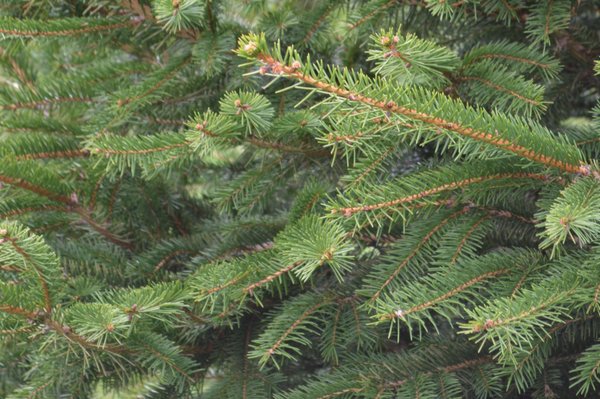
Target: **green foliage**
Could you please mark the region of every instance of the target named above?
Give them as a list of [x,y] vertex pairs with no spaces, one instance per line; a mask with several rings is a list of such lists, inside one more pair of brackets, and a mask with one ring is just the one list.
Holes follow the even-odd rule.
[[370,52],[370,59],[376,61],[376,66],[373,70],[373,73],[379,74],[387,78],[396,80],[401,84],[409,84],[440,89],[450,82],[444,74],[454,71],[458,66],[459,62],[458,57],[446,47],[437,46],[432,42],[419,39],[416,35],[408,33],[405,37],[399,32],[395,33],[389,32],[383,32],[373,37],[374,47]]
[[545,221],[540,225],[544,230],[543,235],[544,239],[541,244],[542,248],[553,246],[553,253],[558,246],[564,244],[567,239],[582,247],[595,241],[598,233],[596,227],[599,221],[600,209],[600,188],[597,180],[584,178],[577,181],[561,191],[560,197],[556,199],[549,210],[540,214],[538,218]]
[[532,11],[532,16],[527,20],[526,31],[531,38],[535,41],[541,41],[547,46],[550,42],[550,35],[553,33],[568,27],[570,20],[570,10],[571,2],[564,0],[554,1],[540,2]]
[[348,253],[354,248],[346,242],[344,230],[334,224],[329,224],[320,220],[315,216],[305,216],[283,233],[276,242],[283,253],[285,263],[291,264],[297,262],[302,262],[301,266],[295,268],[294,272],[301,281],[306,281],[312,276],[316,269],[324,265],[328,265],[339,281],[343,280],[342,273],[350,269],[352,256]]
[[271,127],[271,121],[275,112],[268,100],[263,96],[256,93],[240,92],[238,93],[226,93],[220,103],[221,112],[225,115],[230,117],[242,126],[248,133],[253,132],[257,133],[264,132]]
[[130,27],[136,23],[136,21],[107,18],[62,18],[59,20],[51,20],[43,21],[10,17],[3,16],[0,21],[1,28],[0,33],[6,37],[19,37],[28,38],[41,37],[45,38],[54,37],[72,36],[92,34],[100,34],[124,28]]
[[599,12],[595,1],[555,1],[237,0],[0,0],[0,291],[0,398],[243,398],[594,398],[600,390],[600,245],[600,113]]
[[157,21],[163,25],[165,30],[172,33],[182,30],[201,26],[204,15],[204,2],[199,0],[153,0],[153,8]]
[[579,386],[578,394],[583,395],[587,395],[590,390],[595,390],[596,384],[600,382],[600,376],[598,370],[599,369],[598,364],[600,361],[600,348],[597,343],[586,350],[578,361],[578,367],[573,370],[574,374],[578,377],[573,381],[573,386]]

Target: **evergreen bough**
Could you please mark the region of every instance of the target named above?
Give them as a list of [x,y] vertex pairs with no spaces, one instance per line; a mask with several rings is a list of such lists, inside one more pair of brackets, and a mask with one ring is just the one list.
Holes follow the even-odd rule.
[[600,101],[600,6],[592,0],[345,1],[189,0],[1,0],[0,15],[0,398],[521,398],[596,397],[600,391]]

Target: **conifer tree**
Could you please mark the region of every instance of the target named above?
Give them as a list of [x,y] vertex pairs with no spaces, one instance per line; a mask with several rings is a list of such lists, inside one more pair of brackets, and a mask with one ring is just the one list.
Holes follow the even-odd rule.
[[600,5],[594,0],[416,0],[0,0],[0,373],[0,398],[547,398],[598,397],[600,389]]

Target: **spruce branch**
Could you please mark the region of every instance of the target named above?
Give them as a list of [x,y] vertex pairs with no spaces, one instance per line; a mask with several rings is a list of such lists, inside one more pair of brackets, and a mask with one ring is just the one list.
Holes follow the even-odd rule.
[[294,360],[295,356],[301,353],[298,346],[312,344],[307,335],[317,332],[318,313],[320,309],[331,303],[332,300],[310,293],[292,299],[285,303],[286,312],[273,314],[273,319],[268,328],[252,343],[252,349],[248,354],[248,358],[257,359],[262,368],[271,360],[278,369],[281,365],[277,358]]
[[[0,217],[7,219],[0,228],[0,397],[119,396],[305,399],[420,397],[593,396],[599,387],[600,285],[597,266],[600,259],[598,205],[600,106],[596,106],[597,10],[586,2],[501,0],[326,1],[322,2],[210,0],[43,0],[0,0],[0,114]],[[242,72],[235,54],[249,61]],[[265,30],[265,35],[246,34],[249,29]],[[294,43],[306,52],[302,56],[288,45]],[[266,38],[282,40],[271,48]]]
[[550,35],[556,32],[564,29],[568,27],[571,17],[570,10],[571,2],[563,0],[550,0],[538,3],[536,7],[531,10],[531,15],[527,18],[526,25],[526,33],[535,41],[541,42],[545,45],[550,45]]
[[397,32],[383,31],[376,35],[372,36],[372,46],[368,59],[377,62],[373,72],[378,75],[394,80],[401,84],[420,85],[424,87],[439,88],[450,83],[448,76],[459,66],[459,59],[453,52],[430,41],[422,40],[411,34],[402,35],[399,29]]
[[[33,235],[29,230],[14,222],[4,222],[1,227],[0,263],[16,265],[22,278],[32,278],[25,286],[34,289],[39,290],[37,301],[47,314],[51,313],[55,304],[56,296],[59,290],[60,274],[58,266],[58,258],[43,240],[38,236]],[[23,293],[17,293],[14,304],[6,308],[16,311],[20,308],[20,304],[30,302],[23,298]],[[33,281],[37,282],[33,287],[29,284]]]
[[419,312],[434,306],[439,303],[453,296],[463,292],[472,286],[481,282],[487,279],[505,274],[509,272],[508,268],[499,270],[487,272],[473,278],[443,294],[426,302],[414,306],[405,310],[395,311],[381,316],[382,319],[404,318],[413,313]]
[[542,222],[538,225],[544,229],[539,235],[544,238],[540,245],[541,249],[551,247],[553,256],[559,246],[563,245],[568,238],[576,244],[582,246],[594,242],[597,236],[596,230],[599,222],[598,215],[600,211],[600,187],[595,179],[584,178],[578,180],[561,191],[559,198],[555,199],[550,209],[539,212],[536,217]]
[[132,249],[133,247],[131,243],[123,239],[109,231],[108,229],[94,219],[92,217],[86,209],[79,207],[72,210],[77,214],[91,227],[101,235],[107,239],[111,242],[123,248],[128,249]]
[[594,391],[596,387],[596,384],[600,383],[600,344],[595,344],[588,348],[577,361],[577,367],[572,372],[571,382],[571,387],[579,387],[577,393],[581,395],[587,395],[590,390]]
[[367,8],[371,10],[367,13],[360,13],[364,15],[362,17],[348,26],[348,32],[356,29],[367,22],[386,10],[398,4],[398,0],[377,0],[371,2],[365,6]]
[[10,314],[21,316],[32,320],[36,318],[38,314],[32,311],[29,311],[20,307],[16,307],[11,305],[0,305],[0,311]]
[[[519,351],[518,341],[529,342],[535,337],[547,334],[546,329],[551,328],[554,324],[563,322],[571,317],[568,311],[568,303],[575,300],[573,295],[580,287],[580,282],[571,277],[571,279],[549,278],[538,285],[534,285],[529,289],[522,289],[516,298],[498,298],[483,306],[467,311],[470,321],[461,325],[462,333],[475,334],[474,339],[482,345],[487,342],[491,342],[491,351],[495,352],[500,363],[513,367],[518,364],[516,356]],[[570,271],[565,271],[564,274],[569,275]]]
[[514,383],[519,391],[523,392],[534,384],[535,380],[544,370],[547,361],[553,352],[559,348],[554,348],[558,343],[561,337],[568,338],[568,331],[564,331],[575,325],[589,323],[595,316],[582,316],[556,324],[548,329],[548,333],[540,336],[528,347],[524,347],[522,352],[516,355],[518,362],[514,367],[507,370],[508,378],[509,383]]
[[483,201],[492,192],[500,193],[504,190],[535,185],[541,187],[541,182],[552,182],[558,184],[562,181],[535,171],[523,172],[521,168],[509,167],[506,162],[476,162],[462,165],[442,166],[436,169],[415,173],[383,183],[374,182],[346,192],[329,201],[327,208],[333,218],[343,217],[354,222],[359,229],[367,225],[381,225],[383,217],[393,221],[400,219],[407,220],[416,210],[425,211],[435,207],[460,203],[468,204]]
[[523,266],[533,258],[531,253],[515,251],[512,255],[515,260],[505,257],[506,252],[493,253],[473,259],[462,262],[459,268],[454,267],[449,270],[443,270],[431,273],[426,277],[416,281],[403,284],[400,288],[381,297],[372,305],[376,313],[373,317],[380,322],[390,320],[395,323],[406,322],[412,335],[413,324],[417,325],[420,333],[427,328],[426,322],[431,322],[437,330],[436,322],[430,313],[436,313],[451,322],[452,318],[463,313],[462,308],[482,300],[479,289],[494,280],[495,291],[492,295],[500,295],[503,285],[509,285],[514,275],[519,273],[518,268]]
[[65,97],[63,98],[52,98],[42,99],[38,101],[27,102],[23,103],[16,103],[0,105],[0,110],[8,110],[13,111],[23,109],[40,109],[46,106],[54,104],[77,103],[89,103],[94,101],[94,99],[82,97],[82,98]]
[[324,10],[323,10],[318,18],[314,22],[307,31],[305,35],[300,42],[302,44],[306,46],[309,45],[311,40],[315,34],[319,29],[325,22],[331,13],[334,9],[333,3],[325,6]]
[[9,17],[3,17],[0,20],[0,34],[9,37],[49,37],[74,36],[107,32],[112,32],[122,29],[136,27],[140,22],[140,20],[134,19],[125,20],[121,19],[87,18],[64,18],[57,20],[49,20],[45,21],[37,20],[18,19]]
[[461,70],[460,75],[453,77],[456,82],[462,86],[469,86],[469,90],[463,90],[468,98],[475,98],[481,105],[489,104],[493,107],[509,112],[523,114],[529,117],[534,116],[538,118],[546,109],[547,102],[543,100],[544,88],[513,73],[499,65],[489,62],[483,61]]
[[498,174],[461,180],[426,190],[404,197],[398,198],[394,200],[385,202],[358,206],[356,207],[332,208],[331,213],[340,213],[347,217],[359,212],[366,212],[391,207],[396,207],[403,204],[412,202],[447,191],[450,191],[470,185],[492,180],[513,179],[532,179],[547,180],[547,176],[542,174],[530,173],[508,173],[504,174]]
[[[414,241],[414,245],[408,246],[406,242],[399,249],[402,255],[392,252],[390,258],[396,262],[400,259],[402,259],[383,282],[381,285],[378,281],[381,277],[382,272],[376,272],[367,277],[364,286],[366,288],[359,292],[369,296],[369,303],[375,303],[384,292],[390,292],[397,288],[395,284],[388,288],[405,268],[412,266],[411,262],[417,265],[422,262],[424,254],[423,247],[429,244],[430,240],[442,229],[450,222],[468,212],[469,208],[464,208],[446,215],[441,218],[436,218],[434,223],[427,224],[423,234],[419,231],[414,231],[414,237],[409,238],[412,244],[414,238],[418,239]],[[409,249],[407,253],[406,249]]]
[[[311,148],[303,144],[290,145],[276,141],[268,140],[254,133],[249,133],[241,137],[239,133],[242,129],[235,120],[225,113],[215,113],[209,110],[203,114],[198,114],[186,124],[189,129],[186,136],[192,148],[201,152],[207,151],[214,145],[228,144],[233,145],[247,143],[258,148],[271,149],[287,153],[296,153],[303,154],[310,157],[325,157],[329,155],[329,152],[316,148]],[[264,116],[257,114],[253,114],[258,118],[256,123],[266,123],[266,128],[270,125],[266,122],[260,122]],[[238,113],[230,109],[229,112]],[[265,117],[270,118],[270,113]]]
[[[486,214],[477,219],[469,228],[461,239],[457,247],[450,260],[450,264],[455,264],[463,251],[467,242],[473,235],[478,228],[484,223],[489,220],[492,216],[491,211],[490,214]],[[511,216],[510,212],[508,217],[512,217]],[[498,214],[503,215],[502,212]]]
[[541,75],[547,80],[555,79],[561,70],[561,67],[557,59],[555,59],[533,47],[529,47],[519,43],[509,42],[505,40],[476,47],[468,52],[463,59],[463,68],[482,61],[483,60],[491,60],[499,62],[506,66],[510,65],[511,69],[517,72],[535,72]]
[[18,187],[31,192],[47,198],[54,201],[60,202],[66,205],[72,205],[72,201],[70,195],[69,197],[50,191],[43,187],[38,186],[23,179],[10,176],[0,175],[0,181],[6,184],[14,185]]
[[[537,163],[569,173],[591,175],[592,171],[589,166],[581,164],[583,160],[577,148],[563,138],[557,140],[530,128],[525,128],[516,121],[504,119],[499,114],[491,115],[469,109],[438,94],[428,93],[429,100],[422,102],[430,105],[433,97],[448,108],[454,108],[453,112],[462,114],[460,118],[465,121],[451,120],[397,102],[389,98],[376,98],[348,88],[343,84],[351,85],[369,93],[386,93],[389,89],[384,88],[384,81],[372,79],[363,74],[354,74],[331,67],[331,76],[325,74],[323,66],[315,67],[308,61],[302,63],[293,48],[289,48],[284,57],[277,48],[272,52],[267,48],[265,36],[249,35],[240,39],[237,53],[246,58],[257,61],[262,64],[261,71],[284,76],[304,83],[332,96],[355,102],[422,123],[430,128],[449,132],[484,143]],[[487,131],[478,122],[483,119],[489,119],[489,125],[498,126],[493,132]],[[402,95],[405,102],[411,104],[418,104],[409,92]],[[526,144],[536,142],[537,149],[528,148]],[[425,94],[423,91],[413,93],[414,97]],[[394,90],[393,97],[401,97],[398,92]]]
[[9,62],[10,66],[19,82],[23,84],[31,90],[35,90],[35,86],[27,70],[19,64],[19,62],[15,58],[11,56],[10,52],[0,46],[0,60],[5,60]]
[[[195,385],[197,381],[193,375],[196,371],[194,362],[190,359],[182,354],[180,349],[173,343],[161,335],[153,333],[141,333],[133,338],[133,346],[138,355],[138,359],[160,375],[165,381],[175,384],[180,392],[183,389],[185,384]],[[146,356],[150,353],[150,357]]]
[[173,79],[180,70],[187,66],[191,60],[187,57],[181,57],[183,58],[173,60],[164,68],[152,75],[144,85],[136,90],[136,94],[132,93],[125,97],[121,97],[117,95],[118,98],[116,102],[118,108],[124,107],[130,104],[138,102],[149,96],[161,88],[166,83]]
[[[304,263],[301,261],[297,261],[290,265],[284,267],[258,281],[251,284],[243,288],[243,292],[253,295],[256,289],[277,279],[281,277],[281,276],[290,272],[297,267],[302,265]],[[219,286],[218,290],[232,284],[232,282],[228,282],[223,286]],[[240,279],[235,279],[233,283],[237,282]]]
[[[201,27],[206,8],[210,11],[210,1],[196,0],[153,0],[152,4],[154,13],[158,22],[164,25],[164,29],[171,33],[187,29]],[[206,7],[203,3],[207,3]]]

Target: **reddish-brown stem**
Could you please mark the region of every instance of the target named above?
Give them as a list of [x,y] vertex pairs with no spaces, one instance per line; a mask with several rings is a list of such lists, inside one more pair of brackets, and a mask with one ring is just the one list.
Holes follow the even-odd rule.
[[34,207],[28,207],[17,209],[0,214],[0,218],[7,218],[20,215],[31,212],[55,211],[60,212],[69,212],[69,209],[61,206],[45,205]]
[[114,345],[103,345],[101,346],[89,341],[85,338],[73,332],[73,329],[54,320],[46,318],[45,325],[52,330],[74,342],[78,344],[83,347],[103,351],[107,351],[113,353],[126,353],[129,351],[127,349]]
[[13,185],[47,198],[54,201],[60,202],[68,206],[66,208],[62,208],[54,206],[43,207],[48,209],[55,208],[55,210],[75,213],[81,216],[83,220],[89,224],[93,228],[110,241],[126,249],[132,249],[131,244],[117,237],[111,233],[105,228],[100,225],[89,215],[88,211],[78,206],[73,206],[77,204],[72,197],[67,197],[63,195],[52,192],[42,187],[33,184],[20,178],[0,175],[0,182]]
[[491,59],[495,58],[504,59],[509,61],[516,62],[533,65],[543,69],[547,69],[551,66],[548,64],[544,64],[537,61],[515,56],[500,54],[485,54],[476,57],[470,60],[466,65],[469,65],[482,58],[485,59]]
[[312,156],[323,157],[329,156],[329,152],[325,150],[311,149],[304,148],[301,146],[295,147],[276,142],[272,142],[261,140],[253,136],[248,137],[248,142],[253,145],[260,148],[265,148],[278,150],[283,152],[296,153],[302,153],[306,155]]
[[106,173],[103,173],[98,179],[91,194],[89,205],[90,210],[91,210],[96,207],[97,196],[103,181],[106,177]]
[[146,91],[136,96],[130,98],[118,99],[117,104],[118,107],[122,107],[127,104],[141,99],[151,94],[157,90],[168,81],[174,77],[181,69],[191,62],[191,59],[188,59],[180,64],[169,73],[160,80]]
[[356,185],[361,181],[370,173],[394,151],[398,149],[395,144],[389,148],[385,151],[367,167],[365,169],[358,177],[351,182],[351,185]]
[[442,370],[448,373],[457,371],[489,363],[494,360],[489,356],[485,356],[475,359],[469,360],[453,365],[444,367]]
[[39,393],[52,383],[52,381],[49,381],[41,385],[31,392],[29,396],[28,395],[28,399],[34,399],[37,395]]
[[187,373],[182,369],[174,362],[169,358],[161,353],[150,347],[146,345],[143,345],[144,348],[163,361],[168,364],[175,370],[187,379],[190,383],[195,384],[195,379],[193,378]]
[[308,31],[305,36],[302,40],[302,43],[307,44],[308,44],[310,40],[325,20],[329,14],[331,10],[331,7],[327,8],[311,27]]
[[0,48],[0,57],[5,57],[10,62],[11,66],[17,77],[19,81],[27,86],[30,90],[34,92],[36,91],[35,87],[33,83],[29,78],[26,73],[17,62],[16,60],[7,53],[5,49]]
[[107,215],[106,218],[108,222],[112,218],[115,202],[116,204],[117,195],[120,189],[122,183],[122,179],[120,178],[116,183],[111,191],[111,193],[108,205]]
[[[302,153],[308,156],[315,156],[320,157],[329,155],[329,151],[306,148],[302,146],[291,146],[276,142],[265,141],[256,137],[257,136],[250,135],[247,139],[248,143],[257,147],[278,150],[283,152],[296,153]],[[243,140],[231,137],[223,137],[206,128],[203,124],[198,124],[195,128],[203,134],[209,137],[218,138],[228,141],[234,144],[239,144],[243,143]]]

